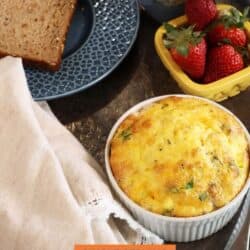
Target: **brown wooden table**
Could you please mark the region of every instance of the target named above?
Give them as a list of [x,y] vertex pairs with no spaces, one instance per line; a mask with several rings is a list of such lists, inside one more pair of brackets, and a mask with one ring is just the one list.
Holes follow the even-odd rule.
[[[60,121],[70,129],[80,141],[101,164],[104,165],[104,150],[106,139],[111,128],[118,118],[128,109],[135,104],[150,97],[173,93],[182,93],[175,82],[163,66],[155,52],[153,40],[158,24],[145,14],[142,14],[140,29],[137,40],[132,50],[129,55],[117,69],[108,77],[99,84],[84,92],[62,99],[51,101],[50,106]],[[191,243],[181,244],[177,245],[179,250],[223,250],[234,227],[238,215],[236,215],[232,221],[222,230],[214,235],[204,240]],[[243,93],[222,103],[240,118],[250,131],[250,88]],[[250,214],[242,230],[241,235],[235,245],[234,249],[241,250],[246,250],[246,234],[250,219]]]

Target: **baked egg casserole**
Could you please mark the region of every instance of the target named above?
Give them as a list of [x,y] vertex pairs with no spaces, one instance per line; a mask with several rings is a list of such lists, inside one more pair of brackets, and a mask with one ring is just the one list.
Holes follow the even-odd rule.
[[152,212],[167,216],[180,217],[191,217],[206,214],[226,205],[241,191],[249,175],[249,144],[244,130],[240,124],[232,115],[216,106],[201,99],[172,96],[151,104],[136,113],[129,116],[121,123],[111,141],[109,160],[112,172],[119,186],[128,197],[140,206]]

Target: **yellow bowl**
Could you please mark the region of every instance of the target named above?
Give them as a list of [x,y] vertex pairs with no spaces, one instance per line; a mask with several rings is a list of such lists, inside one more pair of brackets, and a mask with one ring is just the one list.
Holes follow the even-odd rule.
[[[219,102],[236,95],[245,90],[250,86],[250,66],[247,67],[233,74],[208,84],[200,84],[195,82],[185,73],[182,70],[175,62],[172,57],[168,49],[164,45],[163,40],[163,36],[166,31],[162,25],[157,31],[155,35],[155,47],[158,54],[162,62],[169,71],[172,76],[176,81],[181,89],[186,93],[208,98]],[[183,25],[187,23],[187,18],[185,15],[172,20],[168,22],[177,27]],[[218,10],[224,10],[232,8],[234,6],[223,4],[218,4],[217,7]],[[245,28],[249,36],[250,33],[250,22],[245,22]]]

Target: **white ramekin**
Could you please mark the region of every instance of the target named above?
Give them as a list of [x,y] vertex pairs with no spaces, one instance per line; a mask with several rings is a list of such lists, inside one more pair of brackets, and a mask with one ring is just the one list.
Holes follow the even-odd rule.
[[138,104],[127,111],[116,123],[112,129],[107,140],[105,151],[105,162],[107,174],[111,184],[120,199],[131,212],[138,221],[147,228],[167,241],[178,242],[187,242],[202,239],[216,232],[225,226],[233,217],[239,208],[250,186],[250,178],[247,180],[245,185],[241,191],[230,203],[219,209],[205,215],[195,217],[183,218],[169,217],[153,213],[139,206],[124,193],[117,183],[114,177],[109,163],[110,143],[117,129],[126,117],[157,101],[173,96],[188,98],[194,98],[203,100],[217,107],[234,116],[244,130],[250,145],[250,136],[248,131],[239,119],[231,112],[222,106],[212,101],[199,97],[187,95],[166,95],[149,99]]

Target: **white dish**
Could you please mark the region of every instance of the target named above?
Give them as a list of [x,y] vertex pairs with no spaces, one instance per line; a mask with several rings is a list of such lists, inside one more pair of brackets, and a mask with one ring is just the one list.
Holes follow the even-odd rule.
[[110,143],[117,129],[126,117],[134,113],[135,113],[149,105],[162,99],[173,96],[188,98],[194,98],[203,100],[217,107],[234,116],[245,132],[250,146],[250,136],[248,131],[239,119],[231,112],[222,106],[210,100],[199,97],[187,95],[166,95],[149,99],[138,104],[130,109],[118,119],[111,131],[107,140],[105,151],[105,164],[109,180],[112,186],[121,200],[139,222],[147,228],[167,241],[182,242],[187,242],[202,239],[218,231],[226,225],[233,217],[239,208],[250,186],[250,177],[246,182],[240,193],[229,203],[223,207],[210,213],[201,216],[185,218],[164,216],[159,214],[153,213],[139,206],[124,193],[117,183],[114,177],[109,163]]

